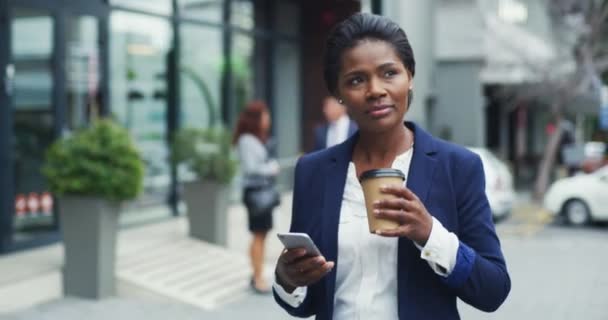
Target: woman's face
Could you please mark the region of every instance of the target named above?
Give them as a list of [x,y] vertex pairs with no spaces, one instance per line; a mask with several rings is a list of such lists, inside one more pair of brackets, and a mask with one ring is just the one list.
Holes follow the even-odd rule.
[[402,123],[405,114],[407,110],[408,94],[412,79],[410,73],[405,67],[395,50],[388,42],[376,40],[365,40],[358,43],[355,47],[345,50],[342,56],[341,67],[338,77],[337,93],[339,97],[349,109],[351,116],[362,131],[381,132],[389,130]]
[[263,112],[261,116],[261,127],[264,132],[268,132],[271,126],[271,118],[269,112]]

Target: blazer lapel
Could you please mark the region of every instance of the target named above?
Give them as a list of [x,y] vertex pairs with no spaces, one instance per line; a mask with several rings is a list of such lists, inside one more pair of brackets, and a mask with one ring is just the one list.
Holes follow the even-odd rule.
[[[406,184],[409,189],[416,194],[425,205],[428,197],[429,192],[432,182],[436,164],[436,160],[434,156],[436,152],[434,138],[412,122],[406,122],[405,125],[414,132],[414,149]],[[415,246],[412,241],[406,238],[400,238],[398,246],[398,296],[399,301],[405,301],[406,297],[402,296],[405,292],[406,287],[411,263],[415,262],[419,255],[419,251]],[[399,304],[399,314],[408,314],[404,309],[406,304]]]
[[433,157],[436,151],[433,137],[411,122],[406,122],[406,126],[414,132],[414,151],[408,175],[407,186],[410,189],[425,203],[428,196],[428,193],[431,185],[436,163],[436,159]]
[[[323,252],[327,261],[333,261],[338,264],[337,258],[338,232],[339,218],[348,167],[350,161],[352,157],[353,148],[358,137],[357,133],[343,143],[334,148],[329,160],[326,164],[323,172],[325,176],[325,184],[323,206],[322,212],[323,230],[322,235],[323,247],[327,251]],[[333,312],[333,306],[337,268],[335,267],[327,276],[326,301],[328,301],[328,313],[332,318]]]

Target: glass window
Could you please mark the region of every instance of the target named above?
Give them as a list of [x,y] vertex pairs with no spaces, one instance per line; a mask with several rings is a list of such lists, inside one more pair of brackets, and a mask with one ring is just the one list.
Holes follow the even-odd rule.
[[124,12],[114,12],[111,17],[111,95],[111,112],[132,134],[146,163],[143,203],[164,201],[170,182],[170,175],[168,159],[169,153],[166,141],[167,129],[166,101],[167,84],[166,77],[167,55],[171,41],[171,26],[165,19]]
[[372,0],[361,0],[361,12],[368,13],[372,13]]
[[15,199],[15,230],[14,241],[18,242],[33,239],[37,234],[52,230],[54,225],[52,207],[52,197],[48,191],[46,183],[40,169],[43,164],[45,151],[52,142],[54,125],[52,93],[53,89],[51,59],[53,52],[53,20],[48,12],[17,8],[13,12],[11,23],[11,54],[14,74],[13,129],[14,142],[12,145],[14,157],[12,168],[14,175]]
[[21,110],[34,110],[49,109],[52,93],[52,76],[50,70],[50,59],[52,55],[53,22],[50,17],[37,12],[18,8],[15,12],[15,18],[12,22],[12,55],[15,62],[15,68],[18,75],[15,79],[15,87],[19,90],[15,90],[15,108]]
[[254,10],[253,1],[249,0],[233,0],[231,3],[231,21],[232,25],[246,29],[250,30],[254,28]]
[[85,126],[92,115],[94,116],[99,115],[101,106],[99,104],[99,81],[100,77],[98,35],[98,22],[95,17],[87,16],[80,16],[72,18],[68,21],[67,36],[66,62],[67,76],[67,118],[68,128],[72,129]]
[[172,15],[172,0],[109,0],[111,5],[126,7],[139,10],[168,15]]
[[186,24],[182,24],[180,28],[181,44],[181,65],[180,69],[181,83],[181,105],[182,109],[181,124],[184,127],[204,128],[220,124],[222,120],[220,107],[221,77],[223,65],[222,44],[222,30],[214,28]]
[[[250,36],[238,33],[234,33],[232,41],[232,55],[231,59],[232,67],[232,92],[231,99],[234,107],[231,109],[236,111],[235,118],[244,107],[247,102],[253,99],[255,87],[253,77],[255,73],[254,70],[256,63],[254,56],[254,39]],[[232,124],[237,119],[232,119]],[[258,73],[258,77],[263,74]]]
[[223,16],[223,10],[224,0],[216,0],[212,1],[206,0],[178,0],[178,3],[181,16],[194,19],[203,20],[207,22],[222,24]]

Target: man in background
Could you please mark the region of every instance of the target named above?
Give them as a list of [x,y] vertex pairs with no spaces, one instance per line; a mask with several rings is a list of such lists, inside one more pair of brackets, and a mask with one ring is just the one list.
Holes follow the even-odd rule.
[[315,129],[315,142],[313,151],[316,151],[336,145],[341,143],[351,136],[357,129],[356,125],[349,117],[345,106],[337,101],[334,97],[329,96],[324,99],[323,104],[323,112],[327,123]]

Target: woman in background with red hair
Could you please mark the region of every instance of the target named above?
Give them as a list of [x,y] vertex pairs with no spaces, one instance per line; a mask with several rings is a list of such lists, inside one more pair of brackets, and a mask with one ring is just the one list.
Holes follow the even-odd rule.
[[271,125],[271,119],[269,111],[265,103],[260,101],[249,102],[239,116],[233,140],[233,144],[237,145],[243,179],[243,200],[248,212],[249,230],[254,234],[250,247],[250,255],[253,272],[251,283],[252,289],[258,293],[270,293],[270,287],[266,282],[263,275],[264,250],[266,235],[272,227],[272,212],[276,202],[273,207],[261,209],[252,204],[252,196],[261,186],[274,188],[274,181],[279,172],[278,162],[269,156],[268,143]]

